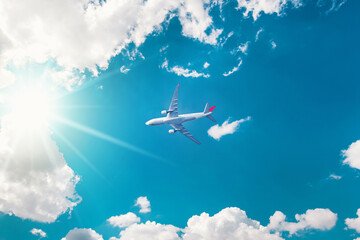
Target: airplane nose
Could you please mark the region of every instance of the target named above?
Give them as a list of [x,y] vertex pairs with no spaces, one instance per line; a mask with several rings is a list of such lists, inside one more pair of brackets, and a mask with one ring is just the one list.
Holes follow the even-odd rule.
[[150,120],[145,123],[147,125],[151,125],[151,120]]

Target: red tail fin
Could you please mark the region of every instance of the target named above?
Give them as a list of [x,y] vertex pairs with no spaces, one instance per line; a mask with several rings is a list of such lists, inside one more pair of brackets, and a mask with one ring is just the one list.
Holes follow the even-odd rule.
[[216,106],[212,106],[211,108],[210,106],[209,112],[212,112],[213,110]]

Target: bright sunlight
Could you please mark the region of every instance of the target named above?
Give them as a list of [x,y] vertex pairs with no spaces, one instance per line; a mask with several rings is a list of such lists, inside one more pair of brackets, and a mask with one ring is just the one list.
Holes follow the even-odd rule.
[[52,99],[44,89],[40,88],[27,88],[22,90],[17,93],[12,97],[11,106],[13,114],[15,114],[17,121],[23,126],[33,126],[31,127],[47,124],[48,121],[53,109]]

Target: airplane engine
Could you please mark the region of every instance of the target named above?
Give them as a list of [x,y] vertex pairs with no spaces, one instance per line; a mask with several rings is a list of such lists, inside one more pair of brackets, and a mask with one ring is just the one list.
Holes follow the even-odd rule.
[[169,132],[169,134],[172,134],[176,132],[178,130],[172,129],[170,129]]
[[165,115],[169,112],[165,110],[161,111],[162,116],[163,115]]

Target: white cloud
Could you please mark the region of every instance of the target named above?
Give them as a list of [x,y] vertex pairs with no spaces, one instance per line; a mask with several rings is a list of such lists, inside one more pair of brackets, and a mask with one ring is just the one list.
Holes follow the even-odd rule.
[[328,178],[330,179],[339,180],[342,178],[341,176],[333,174],[330,174]]
[[[110,59],[117,55],[131,43],[138,47],[144,42],[149,34],[161,31],[163,23],[176,14],[181,22],[183,35],[208,44],[216,44],[218,37],[223,30],[214,28],[212,19],[209,14],[210,5],[208,0],[150,0],[146,1],[138,0],[127,0],[121,1],[113,0],[103,1],[97,0],[93,1],[87,0],[35,0],[30,2],[25,0],[14,1],[4,0],[0,3],[0,86],[4,86],[13,80],[13,76],[4,68],[10,63],[17,65],[22,64],[28,61],[42,63],[53,58],[58,65],[68,72],[89,70],[96,76],[99,70],[107,69]],[[78,83],[73,81],[70,85]]]
[[360,169],[360,140],[357,140],[357,141],[351,144],[347,150],[342,150],[342,154],[344,158],[343,164],[348,164],[348,165],[353,168]]
[[225,135],[232,134],[237,131],[238,127],[239,129],[240,124],[251,119],[250,117],[245,118],[247,119],[242,119],[234,121],[230,123],[229,124],[229,119],[227,120],[220,126],[218,124],[211,127],[208,131],[208,135],[212,137],[216,140],[220,140],[221,137]]
[[347,226],[347,228],[356,230],[357,233],[360,233],[360,207],[357,211],[357,216],[359,217],[355,218],[347,218],[345,219],[345,223]]
[[[202,42],[214,45],[217,44],[217,39],[223,30],[221,29],[217,29],[212,26],[212,19],[209,14],[210,6],[210,0],[184,0],[181,5],[179,9],[179,19],[182,26],[182,32],[184,36],[190,37],[198,40]],[[210,30],[208,35],[207,30]]]
[[236,240],[240,239],[253,240],[283,240],[280,234],[284,231],[288,231],[292,234],[306,229],[328,230],[334,227],[338,216],[327,209],[321,209],[307,210],[305,214],[296,214],[297,223],[290,223],[285,221],[286,216],[280,212],[276,212],[270,219],[269,226],[263,226],[259,222],[248,217],[244,211],[236,207],[230,207],[224,209],[212,216],[205,212],[199,215],[195,215],[188,219],[186,227],[182,229],[175,226],[162,224],[151,221],[144,223],[134,223],[129,226],[120,232],[119,238],[111,237],[110,240],[131,240],[140,239],[163,240],[220,240]]
[[30,233],[36,236],[38,236],[42,238],[47,236],[47,235],[43,230],[34,228],[30,230]]
[[277,46],[277,44],[273,41],[271,41],[272,50],[273,48],[274,50]]
[[203,66],[206,70],[210,65],[208,62],[205,62]]
[[138,212],[143,213],[147,213],[151,211],[150,204],[150,203],[146,196],[144,197],[143,196],[139,197],[136,201],[135,206],[139,206],[140,207],[140,211]]
[[240,51],[241,52],[246,55],[247,54],[248,46],[250,42],[249,41],[245,42],[247,43],[241,44],[235,49],[230,53],[233,54],[234,54]]
[[[125,229],[126,230],[121,231],[119,240],[124,240],[147,239],[156,240],[180,240],[180,239],[177,233],[180,229],[172,225],[165,225],[154,222],[148,221],[146,223],[134,224]],[[114,240],[117,238],[112,238],[110,239]]]
[[297,8],[298,7],[302,6],[302,0],[237,0],[238,4],[238,9],[246,8],[245,9],[244,16],[248,16],[249,12],[252,12],[252,16],[255,21],[260,15],[262,11],[266,14],[271,14],[276,13],[277,15],[281,15],[283,11],[288,5],[292,5]]
[[348,1],[346,0],[318,0],[317,3],[318,6],[321,7],[326,6],[330,4],[331,5],[329,9],[326,11],[326,15],[327,14],[338,11],[341,7],[343,5]]
[[208,213],[203,213],[199,216],[194,216],[189,219],[187,225],[184,230],[183,240],[199,240],[197,239],[216,240],[220,239],[227,240],[245,239],[250,240],[276,240],[283,239],[276,233],[272,234],[268,232],[267,228],[263,226],[257,221],[248,218],[245,211],[235,207],[225,208],[218,213],[211,217]]
[[121,73],[124,73],[125,74],[130,71],[130,69],[125,67],[124,64],[120,69]]
[[120,227],[120,228],[127,227],[135,223],[139,223],[140,222],[140,218],[135,215],[134,213],[130,212],[128,213],[123,215],[115,216],[110,217],[107,221],[113,226]]
[[265,29],[261,28],[257,31],[255,39],[255,42],[259,40],[260,32],[261,34],[264,30]]
[[245,212],[238,208],[234,207],[230,208],[226,208],[213,216],[203,212],[200,216],[194,215],[188,221],[187,226],[183,229],[181,229],[172,225],[165,225],[154,222],[148,221],[146,223],[134,224],[123,230],[120,234],[120,238],[111,237],[111,240],[126,240],[141,239],[164,240],[197,240],[201,239],[206,240],[234,240],[238,239],[257,240],[282,240],[278,233],[271,233],[257,221],[248,218]]
[[190,77],[196,78],[201,77],[209,78],[210,76],[209,74],[199,73],[195,70],[193,70],[187,69],[177,65],[173,67],[169,68],[167,59],[165,60],[161,67],[165,69],[169,72],[172,72],[179,76]]
[[228,40],[228,39],[234,35],[234,32],[232,31],[230,32],[229,32],[227,36],[221,38],[220,41],[219,45],[221,46],[225,45],[225,44]]
[[62,238],[62,240],[103,240],[103,239],[102,235],[99,234],[90,228],[91,229],[84,229],[86,228],[80,229],[76,228],[70,231],[69,231],[66,237]]
[[51,139],[51,134],[49,130],[46,126],[27,126],[19,123],[19,119],[14,115],[8,115],[2,118],[0,136],[0,167],[1,171],[0,178],[0,211],[6,214],[15,215],[23,219],[29,219],[41,222],[54,222],[60,214],[70,211],[82,200],[75,192],[75,187],[79,179],[71,168],[66,163],[62,154],[59,150],[55,142]]
[[227,77],[228,76],[239,70],[240,67],[242,63],[242,60],[240,60],[237,66],[236,66],[231,70],[227,72],[223,73],[223,76]]
[[97,88],[100,90],[103,90],[103,85],[101,85]]
[[311,209],[307,210],[305,214],[296,214],[295,218],[298,222],[286,222],[286,217],[282,212],[276,211],[273,216],[270,217],[270,222],[268,226],[269,230],[273,230],[281,232],[287,231],[291,235],[296,233],[300,231],[313,229],[318,230],[328,230],[332,229],[335,225],[337,220],[337,214],[327,209],[316,208],[318,209]]

